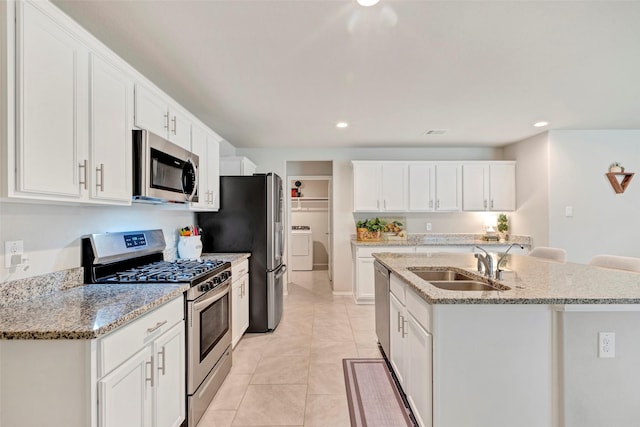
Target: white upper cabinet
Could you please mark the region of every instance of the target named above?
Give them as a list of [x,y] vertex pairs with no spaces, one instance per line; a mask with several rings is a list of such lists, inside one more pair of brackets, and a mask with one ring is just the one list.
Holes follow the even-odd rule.
[[378,163],[353,163],[354,196],[354,211],[377,211],[381,208],[379,199],[380,195],[381,168]]
[[80,177],[86,158],[88,87],[88,49],[36,4],[24,2],[17,2],[17,84],[16,115],[17,119],[16,172],[16,190],[23,195],[42,195],[65,199],[78,199],[82,197]]
[[173,105],[161,95],[137,83],[135,89],[135,125],[140,128],[148,130],[163,137],[187,150],[191,150],[191,123],[186,114],[180,111],[177,106]]
[[408,210],[408,165],[405,163],[382,163],[382,169],[381,192],[381,210],[386,211],[400,212]]
[[48,3],[17,2],[17,88],[16,111],[18,121],[16,147],[16,175],[15,192],[9,191],[12,196],[54,200],[125,204],[131,204],[131,141],[133,90],[133,79],[112,61],[95,53],[81,38],[81,34],[66,25],[70,21]]
[[417,212],[424,211],[428,212],[437,211],[460,211],[460,165],[453,163],[412,162],[409,166],[409,211],[413,211]]
[[433,211],[435,207],[435,165],[431,163],[426,163],[420,162],[410,164],[408,172],[409,176],[409,211]]
[[256,173],[256,165],[252,161],[245,157],[221,157],[220,160],[220,176],[250,176]]
[[373,212],[380,211],[401,212],[408,210],[408,163],[396,162],[353,162],[354,192],[354,211]]
[[90,164],[91,176],[88,180],[93,182],[90,188],[92,198],[97,199],[130,202],[132,192],[132,133],[133,81],[120,70],[110,63],[96,55],[92,54],[90,58],[90,77],[91,81],[90,110],[91,119],[90,128]]
[[472,163],[463,165],[463,210],[468,211],[514,211],[516,207],[515,190],[516,186],[515,179],[515,162],[489,162],[487,163]]
[[436,164],[435,176],[436,182],[435,186],[436,190],[435,211],[459,211],[461,206],[460,183],[461,179],[460,172],[461,169],[459,164],[451,163]]
[[191,208],[198,210],[206,210],[217,211],[219,208],[219,141],[222,139],[217,135],[213,133],[207,133],[207,131],[194,125],[192,129],[192,140],[191,151],[199,157],[198,183],[198,202],[191,202]]

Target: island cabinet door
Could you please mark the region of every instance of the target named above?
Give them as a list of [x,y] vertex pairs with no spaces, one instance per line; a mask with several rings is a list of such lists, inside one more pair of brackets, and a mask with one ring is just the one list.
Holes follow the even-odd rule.
[[154,374],[154,367],[153,358],[149,347],[146,347],[128,359],[120,366],[98,381],[98,427],[112,427],[133,426],[152,427],[152,413],[151,409],[152,395],[152,386],[151,382]]
[[406,320],[406,331],[405,342],[406,340],[405,369],[406,373],[404,390],[414,415],[420,427],[432,427],[432,337],[418,322],[411,313],[407,313]]
[[399,382],[404,390],[405,382],[405,342],[404,338],[405,330],[405,309],[403,304],[392,294],[390,296],[390,353],[389,360]]

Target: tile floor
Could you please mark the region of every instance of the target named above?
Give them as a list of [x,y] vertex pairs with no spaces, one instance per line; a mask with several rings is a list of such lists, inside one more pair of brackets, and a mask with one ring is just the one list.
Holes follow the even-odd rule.
[[342,359],[352,357],[380,357],[376,342],[373,305],[356,305],[351,297],[333,296],[326,271],[290,272],[289,294],[285,296],[283,317],[275,332],[266,334],[246,334],[233,351],[233,368],[197,427],[262,426],[350,427],[343,373]]

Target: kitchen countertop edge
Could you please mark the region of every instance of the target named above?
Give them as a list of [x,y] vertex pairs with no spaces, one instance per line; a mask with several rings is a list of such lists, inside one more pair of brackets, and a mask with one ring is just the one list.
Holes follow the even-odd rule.
[[[473,292],[473,296],[467,291],[449,291],[441,290],[415,275],[405,266],[401,265],[401,259],[416,259],[433,260],[424,266],[434,270],[443,269],[452,269],[477,275],[474,268],[475,260],[471,254],[408,254],[374,253],[373,257],[381,263],[408,285],[422,298],[429,303],[442,305],[465,304],[490,304],[533,305],[537,304],[554,305],[612,305],[616,304],[629,305],[640,304],[640,274],[604,269],[586,265],[571,263],[564,264],[541,260],[526,256],[508,255],[513,259],[519,260],[520,264],[536,263],[540,266],[552,269],[562,279],[562,269],[567,269],[566,276],[573,278],[577,271],[585,272],[579,280],[586,281],[593,277],[593,283],[576,291],[572,289],[570,284],[565,288],[554,289],[555,283],[544,282],[546,275],[542,275],[527,282],[527,275],[523,279],[508,279],[497,282],[512,288],[508,291],[491,291]],[[618,287],[610,286],[611,296],[601,295],[608,290],[603,289],[599,281],[608,275],[613,279]],[[594,296],[544,295],[547,288],[550,292],[594,292]],[[627,292],[629,296],[615,295],[620,292]]]

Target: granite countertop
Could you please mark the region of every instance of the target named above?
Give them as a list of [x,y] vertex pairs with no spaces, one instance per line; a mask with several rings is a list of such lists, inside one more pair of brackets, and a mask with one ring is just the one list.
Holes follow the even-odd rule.
[[562,263],[521,255],[506,255],[504,280],[495,281],[512,289],[504,291],[450,291],[439,289],[412,273],[407,267],[427,267],[435,270],[451,269],[477,274],[477,261],[472,254],[449,254],[445,253],[425,254],[410,254],[374,253],[373,256],[381,262],[410,286],[427,302],[435,304],[640,304],[640,274],[608,269],[573,263]]
[[[82,284],[82,267],[20,280],[0,285],[0,339],[95,339],[115,329],[157,307],[177,297],[181,297],[190,285],[173,283],[161,284],[157,283],[123,284]],[[250,257],[251,253],[215,253],[202,255],[206,259],[218,259],[236,264]]]
[[203,253],[202,256],[203,259],[215,259],[220,260],[226,262],[230,262],[233,266],[247,259],[251,256],[251,253]]
[[11,305],[0,306],[0,339],[95,339],[140,316],[148,311],[182,295],[190,287],[186,284],[87,284],[18,301]]
[[509,245],[513,243],[521,244],[527,247],[531,247],[531,238],[528,236],[514,235],[510,235],[508,241],[501,242],[497,241],[484,241],[481,234],[462,234],[458,233],[450,234],[438,234],[428,233],[422,234],[418,233],[408,235],[406,240],[384,240],[377,242],[358,241],[355,237],[352,237],[351,244],[356,247],[385,246],[467,246],[471,245],[492,246],[502,246]]

